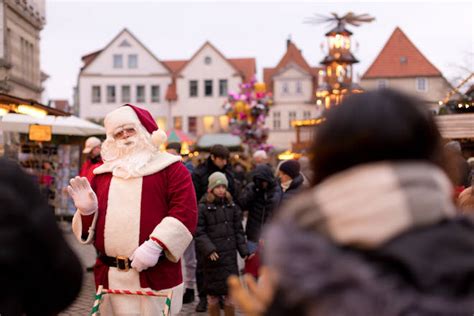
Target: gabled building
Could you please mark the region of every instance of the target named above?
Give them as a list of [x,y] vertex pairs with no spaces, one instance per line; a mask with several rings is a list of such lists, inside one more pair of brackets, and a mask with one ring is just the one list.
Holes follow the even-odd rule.
[[149,110],[157,121],[160,128],[169,129],[174,128],[197,136],[206,133],[224,131],[228,130],[228,120],[223,107],[228,91],[238,91],[241,83],[252,80],[256,71],[255,58],[227,58],[208,41],[188,60],[160,60],[150,51],[128,30],[124,28],[105,48],[82,57],[83,64],[79,76],[76,101],[79,105],[79,116],[100,123],[107,113],[125,103],[131,103]]
[[166,128],[167,119],[170,115],[170,109],[166,97],[168,87],[172,84],[173,72],[161,61],[136,37],[129,30],[124,29],[110,42],[102,49],[82,57],[83,65],[79,74],[77,91],[79,107],[79,117],[101,123],[107,113],[126,103],[131,103],[149,110],[156,119],[161,128]]
[[364,74],[361,79],[360,85],[367,90],[389,87],[403,91],[417,96],[425,100],[434,111],[438,111],[438,102],[444,98],[451,87],[440,71],[425,56],[413,43],[398,26],[392,34],[374,61]]
[[163,61],[173,73],[173,81],[169,88],[167,95],[171,103],[172,123],[173,128],[195,135],[201,135],[206,133],[223,132],[228,131],[228,119],[222,106],[228,98],[228,91],[239,91],[239,84],[251,81],[255,75],[256,69],[256,63],[254,58],[228,58],[209,42],[205,42],[188,60],[179,60]]
[[22,98],[41,101],[41,96],[43,89],[42,84],[43,80],[40,68],[40,33],[46,23],[45,12],[45,0],[4,0],[0,2],[0,21],[1,25],[0,36],[0,93],[12,95]]
[[303,56],[300,50],[292,41],[288,39],[285,53],[277,65],[272,68],[264,68],[263,72],[264,80],[268,90],[272,92],[274,101],[267,119],[266,124],[270,129],[270,133],[268,143],[272,144],[278,148],[285,149],[289,149],[296,140],[296,135],[292,122],[298,120],[307,120],[317,117],[321,114],[322,108],[315,105],[315,92],[318,86],[318,74],[321,68],[310,66]]

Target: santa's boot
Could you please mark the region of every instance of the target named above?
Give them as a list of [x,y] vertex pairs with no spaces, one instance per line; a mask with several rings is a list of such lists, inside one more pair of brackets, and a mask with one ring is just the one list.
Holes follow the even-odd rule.
[[235,314],[235,310],[234,306],[230,305],[224,305],[224,315],[227,316],[234,316]]
[[218,303],[216,304],[208,304],[208,315],[211,316],[220,316],[220,307]]

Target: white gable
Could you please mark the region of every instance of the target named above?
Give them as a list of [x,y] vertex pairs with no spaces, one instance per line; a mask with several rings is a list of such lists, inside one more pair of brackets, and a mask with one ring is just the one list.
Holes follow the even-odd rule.
[[209,77],[209,79],[223,77],[223,78],[230,77],[238,73],[230,63],[210,45],[206,44],[189,62],[184,68],[181,72],[181,76],[188,78],[204,78]]
[[311,75],[297,65],[293,63],[290,63],[285,67],[278,72],[273,78],[274,80],[283,79],[310,79],[311,81]]
[[[168,70],[164,67],[162,63],[155,58],[133,35],[126,30],[124,30],[96,57],[94,61],[83,70],[82,74],[100,74],[104,76],[111,75],[148,75],[152,74],[157,75],[170,75]],[[122,62],[122,67],[114,67],[114,55],[121,56]],[[136,68],[132,67],[129,67],[129,60],[131,55],[135,55],[137,63]]]

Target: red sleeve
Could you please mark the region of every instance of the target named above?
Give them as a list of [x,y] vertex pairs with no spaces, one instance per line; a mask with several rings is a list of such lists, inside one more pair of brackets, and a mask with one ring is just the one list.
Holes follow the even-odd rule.
[[172,216],[181,222],[188,229],[191,234],[194,234],[197,224],[197,204],[196,197],[191,175],[182,162],[177,162],[167,168],[168,193],[169,207],[168,216]]

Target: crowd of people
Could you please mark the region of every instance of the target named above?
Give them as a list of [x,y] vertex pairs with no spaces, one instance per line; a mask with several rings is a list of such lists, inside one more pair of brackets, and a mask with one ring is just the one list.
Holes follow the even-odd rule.
[[[111,113],[104,120],[107,136],[102,145],[99,139],[88,140],[84,151],[89,159],[80,176],[72,179],[68,190],[78,210],[73,219],[73,231],[80,243],[94,243],[98,255],[94,270],[96,284],[118,289],[172,291],[171,315],[177,314],[182,306],[199,298],[196,311],[212,315],[233,316],[237,307],[247,316],[310,315],[395,315],[472,315],[474,303],[474,223],[471,218],[474,208],[471,167],[463,157],[460,143],[443,141],[432,116],[422,102],[399,92],[386,89],[350,96],[340,105],[326,112],[326,121],[318,127],[309,157],[272,164],[265,151],[253,153],[251,165],[230,162],[230,151],[222,145],[213,145],[205,161],[197,165],[181,161],[179,143],[167,143],[167,153],[157,150],[166,140],[148,111],[127,104]],[[0,197],[8,210],[0,212],[0,233],[28,247],[22,253],[1,237],[0,263],[5,267],[2,279],[8,281],[9,291],[0,296],[0,315],[29,314],[41,307],[54,314],[70,303],[80,289],[81,275],[78,261],[52,224],[52,215],[44,211],[43,202],[24,174],[9,162],[1,161],[0,184],[7,193]],[[32,259],[45,266],[30,265],[31,280],[39,280],[40,274],[31,269],[41,267],[45,277],[54,274],[64,276],[52,285],[58,292],[57,304],[45,305],[43,301],[34,299],[26,287],[15,284],[13,271],[20,273]],[[164,309],[161,298],[107,296],[101,308],[101,315],[156,315]],[[30,199],[20,201],[16,183],[21,183],[31,194]],[[29,224],[24,229],[15,224],[18,220]],[[49,244],[46,237],[55,239]]]

